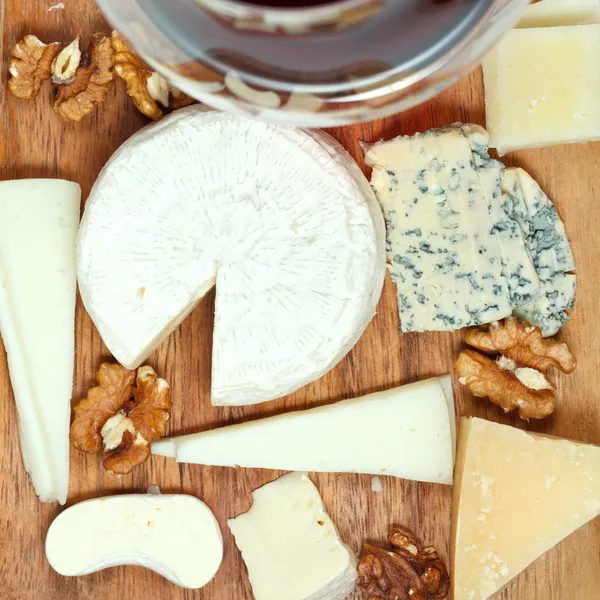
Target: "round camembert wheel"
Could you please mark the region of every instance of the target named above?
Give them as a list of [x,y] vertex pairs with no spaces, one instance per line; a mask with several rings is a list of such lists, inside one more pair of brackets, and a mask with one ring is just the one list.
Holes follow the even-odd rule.
[[250,404],[281,397],[322,376],[352,348],[374,315],[381,292],[385,270],[385,231],[382,215],[368,183],[354,161],[334,139],[323,133],[276,126],[193,107],[176,113],[132,137],[113,156],[100,175],[87,202],[78,240],[78,277],[82,299],[110,351],[127,368],[136,368],[181,322],[216,283],[216,295],[212,369],[212,402],[221,405]]

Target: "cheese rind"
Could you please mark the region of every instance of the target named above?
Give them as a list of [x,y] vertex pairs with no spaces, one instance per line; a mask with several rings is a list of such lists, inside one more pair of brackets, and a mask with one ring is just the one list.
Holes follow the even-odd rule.
[[160,494],[131,494],[92,499],[72,506],[59,515],[50,526],[46,540],[46,556],[53,569],[64,576],[80,576],[118,565],[134,565],[151,569],[177,585],[188,588],[200,588],[212,579],[220,566],[223,553],[223,541],[217,521],[207,505],[193,496]]
[[509,32],[483,61],[484,76],[486,87],[486,121],[492,144],[501,155],[514,150],[549,146],[560,144],[600,140],[600,106],[596,100],[600,95],[600,25],[581,25],[576,26],[517,29]]
[[254,597],[258,600],[344,600],[354,589],[357,576],[356,566],[358,561],[353,551],[342,542],[335,526],[326,511],[318,491],[306,473],[290,473],[252,492],[253,504],[248,512],[228,521],[229,526],[247,567]]
[[474,418],[461,420],[460,426],[453,508],[453,600],[485,600],[501,588],[542,554],[600,513],[600,448],[555,438],[538,436],[518,429]]
[[323,133],[275,126],[248,119],[192,107],[180,111],[135,135],[116,152],[100,175],[87,202],[78,242],[78,275],[83,302],[112,353],[126,368],[136,367],[177,327],[216,282],[215,316],[212,355],[212,402],[218,405],[251,404],[283,396],[316,379],[337,364],[354,345],[374,315],[385,275],[384,225],[380,209],[363,173],[336,141]]
[[[455,424],[449,377],[432,379],[313,409],[289,413],[190,435],[161,440],[152,445],[153,454],[175,457],[178,461],[212,465],[322,472],[351,472],[401,477],[421,481],[451,484],[454,459]],[[371,435],[378,443],[357,445],[357,441]]]
[[0,182],[0,332],[7,352],[11,381],[17,407],[19,436],[24,465],[30,476],[36,492],[42,501],[66,503],[69,475],[69,425],[74,363],[74,326],[76,293],[75,244],[80,212],[80,187],[75,183],[58,180],[33,180]]

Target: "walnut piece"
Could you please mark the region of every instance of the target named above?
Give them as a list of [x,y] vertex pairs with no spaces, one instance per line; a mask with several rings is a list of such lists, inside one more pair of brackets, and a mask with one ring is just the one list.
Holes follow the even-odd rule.
[[111,40],[114,51],[114,72],[127,83],[127,93],[131,96],[137,109],[145,115],[154,120],[162,119],[163,111],[158,104],[166,108],[178,109],[193,104],[194,100],[173,86],[161,75],[153,70],[135,54],[119,34],[114,30]]
[[447,597],[450,587],[450,580],[447,569],[433,546],[423,547],[411,531],[396,525],[391,531],[388,537],[388,541],[393,547],[394,551],[408,561],[424,584],[431,600],[442,600]]
[[27,35],[15,45],[12,51],[12,57],[10,61],[9,70],[11,77],[8,83],[9,88],[13,95],[22,99],[32,100],[36,98],[44,81],[48,80],[51,76],[52,63],[61,50],[61,43],[44,44],[35,35]]
[[371,544],[364,544],[358,568],[359,577],[357,584],[365,600],[443,600],[449,593],[450,582],[447,570],[436,551],[433,547],[423,547],[411,532],[401,527],[394,527],[387,538],[392,548],[388,550]]
[[542,335],[541,330],[524,321],[520,323],[512,316],[503,321],[490,324],[487,328],[475,328],[468,331],[465,338],[467,344],[486,352],[503,355],[517,363],[539,371],[545,374],[552,367],[556,368],[567,374],[572,373],[576,367],[576,362],[567,344],[551,338],[546,340]]
[[79,42],[79,36],[73,42],[60,51],[54,60],[51,67],[52,75],[51,80],[53,84],[60,85],[72,83],[75,77],[76,71],[81,61],[81,52]]
[[565,373],[571,373],[576,367],[576,361],[567,344],[550,338],[544,339],[540,330],[526,322],[519,323],[512,316],[501,322],[470,330],[466,334],[466,343],[487,353],[494,353],[496,360],[468,348],[461,353],[455,365],[460,383],[466,386],[472,394],[478,397],[488,398],[507,412],[517,409],[522,419],[541,419],[553,413],[555,409],[555,387],[547,378],[547,373],[550,368],[556,368]]
[[428,600],[428,595],[425,586],[408,561],[398,554],[370,544],[364,543],[361,556],[357,569],[358,573],[357,585],[365,600]]
[[171,84],[169,84],[170,98],[170,102],[169,106],[173,109],[178,109],[186,107],[195,103],[196,101],[191,97],[186,94]]
[[164,115],[158,104],[159,100],[166,107],[169,102],[169,91],[167,82],[159,75],[154,73],[129,47],[115,30],[112,34],[111,41],[114,52],[114,72],[126,82],[128,92],[138,110],[153,120],[159,120]]
[[54,110],[64,119],[70,121],[78,121],[93,111],[97,104],[101,103],[107,93],[111,89],[114,76],[112,71],[113,57],[113,51],[110,38],[101,33],[95,33],[87,51],[81,54],[81,58],[70,83],[60,85],[54,104]]
[[73,446],[84,452],[95,453],[103,449],[108,452],[104,460],[104,467],[109,473],[119,475],[127,474],[136,466],[146,461],[150,455],[150,444],[165,434],[172,404],[169,386],[165,380],[158,378],[151,366],[140,367],[137,371],[129,371],[117,364],[104,363],[100,366],[96,378],[98,385],[89,390],[86,398],[81,400],[74,409],[74,419],[71,427],[70,438]]

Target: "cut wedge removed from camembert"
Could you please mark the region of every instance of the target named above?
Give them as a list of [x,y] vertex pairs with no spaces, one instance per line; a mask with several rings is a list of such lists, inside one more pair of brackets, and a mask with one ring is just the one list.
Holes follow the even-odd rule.
[[78,275],[82,298],[106,345],[123,366],[136,368],[189,314],[203,296],[217,283],[212,359],[212,403],[232,406],[255,403],[283,396],[322,376],[346,355],[374,316],[385,273],[385,231],[380,209],[363,173],[340,145],[324,133],[281,127],[193,107],[178,112],[134,136],[119,149],[101,173],[87,202],[78,242]]
[[485,600],[500,589],[541,555],[600,513],[600,448],[556,438],[539,436],[511,427],[475,418],[461,420],[456,466],[453,511],[453,600]]
[[76,293],[75,245],[80,213],[80,186],[74,183],[60,180],[32,179],[0,182],[0,332],[7,353],[11,382],[17,407],[19,436],[23,461],[36,492],[42,501],[66,503],[69,478],[69,430],[74,361],[74,328]]
[[397,388],[308,410],[288,413],[190,435],[161,440],[151,445],[154,454],[176,458],[180,462],[225,466],[237,466],[313,472],[348,472],[395,476],[413,480],[452,484],[455,442],[455,416],[450,378],[446,376],[407,385]]

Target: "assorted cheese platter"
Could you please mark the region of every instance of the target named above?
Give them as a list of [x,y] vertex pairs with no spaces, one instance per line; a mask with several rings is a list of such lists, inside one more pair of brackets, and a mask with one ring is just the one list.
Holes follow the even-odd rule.
[[[94,8],[82,45],[69,10],[33,10],[35,34],[5,35],[8,80],[3,104],[5,181],[0,182],[0,332],[7,359],[0,364],[3,440],[0,444],[0,494],[6,516],[0,528],[6,560],[0,566],[1,599],[183,598],[281,600],[408,599],[453,600],[597,598],[600,508],[600,372],[594,354],[600,303],[595,276],[600,268],[593,232],[600,229],[594,195],[600,188],[597,110],[590,99],[600,83],[596,35],[600,22],[596,0],[577,0],[577,10],[556,8],[557,0],[530,6],[523,19],[472,74],[427,104],[393,118],[326,132],[273,125],[196,106],[135,56],[117,32],[110,33]],[[570,49],[553,67],[510,59],[526,48],[543,48],[556,37]],[[40,39],[47,20],[55,21],[71,40]],[[568,69],[569,56],[590,69]]]

